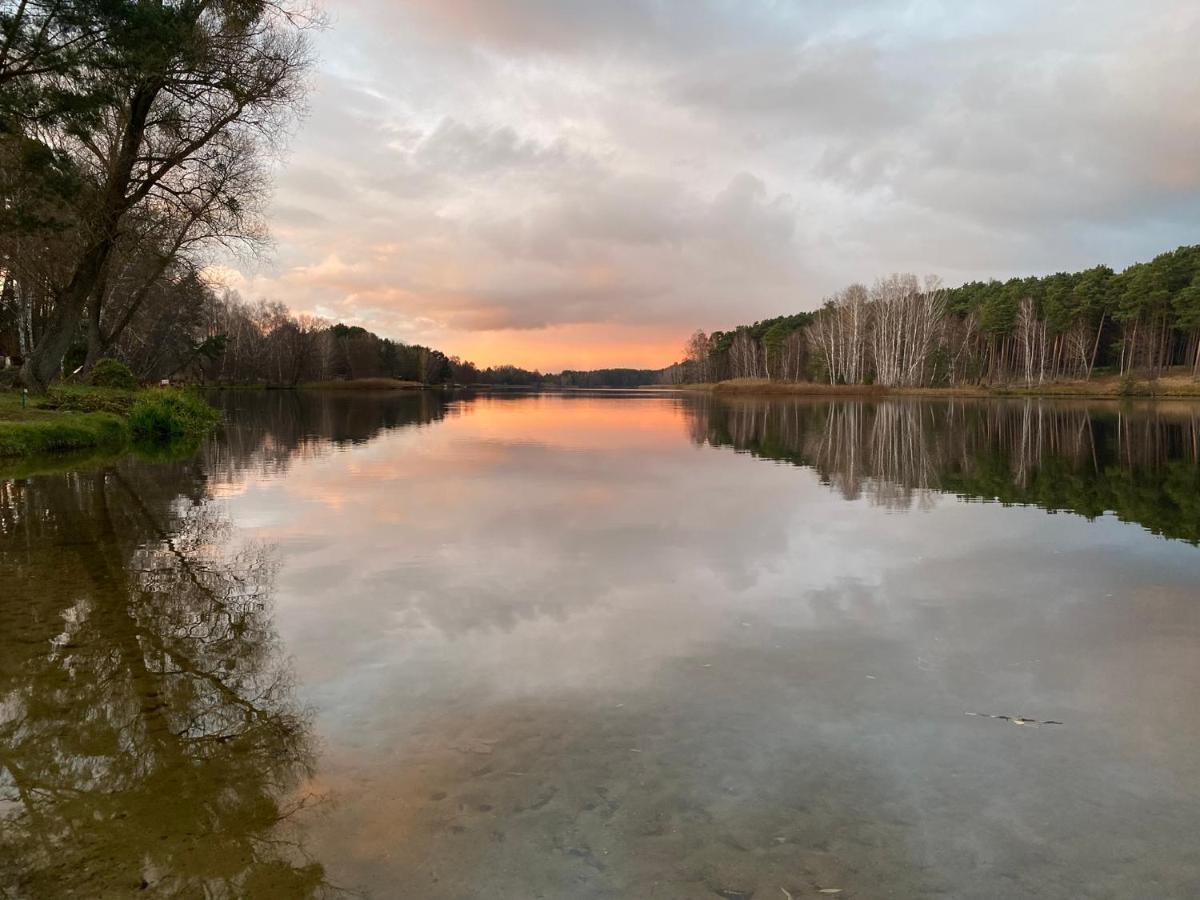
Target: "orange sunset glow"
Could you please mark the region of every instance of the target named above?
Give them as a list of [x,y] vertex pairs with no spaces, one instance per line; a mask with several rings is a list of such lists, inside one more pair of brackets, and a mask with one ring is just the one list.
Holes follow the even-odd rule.
[[[998,9],[961,16],[885,5],[868,18],[830,9],[797,18],[770,4],[643,9],[644,4],[357,0],[336,10],[337,27],[317,38],[322,59],[305,119],[296,130],[267,215],[276,244],[269,261],[212,260],[211,273],[247,301],[277,300],[298,311],[488,366],[511,364],[547,372],[608,367],[660,368],[679,360],[687,336],[816,308],[838,287],[898,272],[935,273],[948,284],[1143,260],[1160,249],[1160,234],[1196,221],[1183,198],[1200,190],[1193,150],[1200,136],[1195,120],[1172,112],[1195,107],[1194,85],[1174,75],[1192,54],[1195,15],[1178,10],[1161,17],[1090,16],[1091,40],[1063,48],[1052,36],[1079,26],[1067,8],[1042,9],[1036,23]],[[1046,78],[1011,69],[1013,54],[1045,62]],[[1073,110],[1055,129],[1042,127],[1048,107]],[[987,85],[1004,83],[1009,103],[993,103]],[[1138,227],[1142,216],[1162,223],[1159,232]],[[1144,132],[1122,126],[1131,117],[1146,124]],[[723,60],[719,79],[708,68],[711,59]],[[1093,84],[1113,87],[1099,103]]]
[[682,355],[683,339],[668,327],[645,329],[632,326],[572,324],[519,332],[481,332],[464,336],[459,353],[483,366],[500,365],[507,363],[546,371],[599,369],[607,367],[660,368],[677,360]]

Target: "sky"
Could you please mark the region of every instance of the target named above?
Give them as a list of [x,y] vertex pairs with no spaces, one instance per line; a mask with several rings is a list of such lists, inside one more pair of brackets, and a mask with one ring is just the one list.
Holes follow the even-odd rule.
[[487,365],[511,363],[546,371],[613,366],[659,367],[677,360],[687,335],[813,308],[839,287],[896,272],[939,275],[946,283],[1132,263],[1200,237],[1200,2],[1153,0],[890,2],[876,0],[324,0],[330,26],[314,38],[318,58],[307,110],[281,156],[268,215],[275,245],[264,260],[229,259],[214,271],[247,299],[263,298]]

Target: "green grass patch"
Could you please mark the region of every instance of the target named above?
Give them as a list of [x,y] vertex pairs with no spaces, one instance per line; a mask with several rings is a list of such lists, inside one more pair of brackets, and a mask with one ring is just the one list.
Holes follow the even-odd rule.
[[105,413],[46,412],[43,417],[31,416],[14,421],[0,421],[0,456],[30,456],[42,454],[99,449],[118,449],[125,445],[129,434],[121,417]]
[[220,414],[195,391],[165,388],[148,390],[139,394],[129,413],[128,424],[133,438],[140,443],[170,444],[202,437],[214,429],[220,420]]
[[157,458],[177,459],[195,450],[199,443],[220,421],[219,413],[206,402],[198,392],[168,388],[136,392],[88,386],[59,386],[40,397],[29,397],[24,405],[19,391],[0,391],[0,458],[35,457],[52,454],[93,452],[108,455],[124,450],[132,440],[138,452]]

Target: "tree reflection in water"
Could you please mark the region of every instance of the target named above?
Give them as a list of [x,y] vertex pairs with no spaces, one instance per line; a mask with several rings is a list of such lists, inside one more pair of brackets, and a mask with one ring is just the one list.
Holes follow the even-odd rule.
[[268,546],[231,547],[230,526],[207,504],[179,497],[180,467],[113,467],[103,471],[0,482],[0,850],[0,893],[21,897],[98,897],[140,895],[182,897],[312,897],[327,893],[323,867],[305,858],[289,818],[312,801],[295,795],[310,773],[313,756],[306,717],[293,703],[289,672],[272,625],[270,606],[275,565]]
[[956,400],[941,401],[823,402],[804,399],[698,400],[692,425],[692,440],[815,469],[823,481],[851,500],[863,497],[887,508],[904,509],[931,503],[938,493],[1073,512],[1092,518],[1111,512],[1161,535],[1200,544],[1200,414],[1193,405],[1148,404],[1136,407],[1040,400],[998,401]]

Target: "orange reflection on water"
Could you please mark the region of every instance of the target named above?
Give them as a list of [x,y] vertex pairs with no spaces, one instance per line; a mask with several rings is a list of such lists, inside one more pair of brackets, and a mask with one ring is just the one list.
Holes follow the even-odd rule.
[[[371,443],[309,460],[306,477],[268,477],[267,481],[282,481],[289,508],[286,518],[269,524],[274,539],[316,528],[325,516],[338,515],[343,529],[362,530],[369,541],[372,529],[418,523],[426,531],[451,524],[461,504],[491,505],[503,510],[511,503],[503,476],[541,464],[544,474],[559,472],[552,497],[545,499],[559,508],[561,516],[572,516],[613,503],[615,486],[603,479],[601,458],[611,461],[625,454],[691,455],[686,414],[675,398],[661,395],[625,395],[485,395],[462,401],[469,415],[450,414],[431,428],[387,431]],[[599,466],[596,478],[580,477],[574,466]],[[230,498],[246,491],[245,483],[221,489]]]
[[502,443],[540,444],[553,448],[612,450],[658,447],[677,443],[687,426],[683,407],[666,398],[647,393],[644,397],[631,392],[609,397],[590,395],[540,395],[511,398],[499,396],[483,397],[472,402],[471,415],[448,424],[446,430],[464,429],[477,439]]

